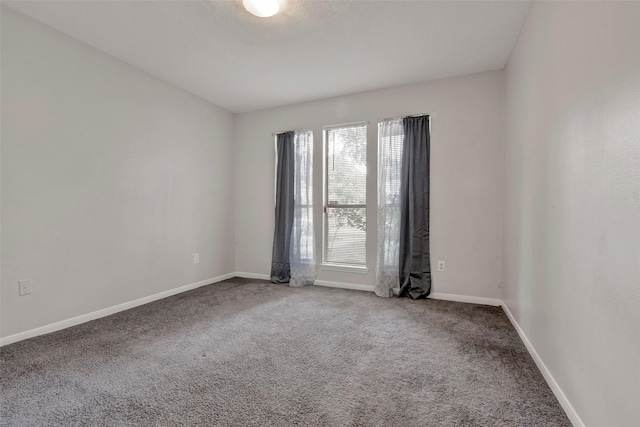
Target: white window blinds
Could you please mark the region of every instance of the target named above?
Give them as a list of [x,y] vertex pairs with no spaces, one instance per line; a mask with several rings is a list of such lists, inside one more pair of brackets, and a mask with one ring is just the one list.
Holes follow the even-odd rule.
[[367,136],[367,123],[356,124],[325,129],[325,201],[323,255],[323,262],[331,264],[354,266],[366,266],[366,187],[367,167],[366,158]]

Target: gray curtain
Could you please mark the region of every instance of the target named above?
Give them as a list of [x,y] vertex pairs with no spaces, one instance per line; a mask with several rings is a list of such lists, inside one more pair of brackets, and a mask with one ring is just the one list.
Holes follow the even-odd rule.
[[400,287],[399,296],[408,296],[413,299],[427,298],[431,289],[431,273],[429,247],[429,155],[430,147],[429,116],[418,116],[403,118],[404,136],[402,160],[401,185],[399,258],[399,273]]
[[271,283],[288,283],[291,277],[290,262],[290,249],[292,229],[294,220],[294,176],[295,158],[294,131],[277,134],[276,147],[276,192],[275,215],[275,225],[272,254],[271,275]]

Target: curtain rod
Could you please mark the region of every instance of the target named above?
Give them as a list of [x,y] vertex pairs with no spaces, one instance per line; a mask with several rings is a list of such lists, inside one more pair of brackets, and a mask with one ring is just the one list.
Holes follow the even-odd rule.
[[385,121],[389,120],[402,119],[406,117],[419,117],[424,116],[435,117],[435,113],[422,113],[420,114],[406,115],[394,117],[386,118],[381,119],[380,121]]
[[[407,115],[380,119],[380,121],[400,119],[407,117],[416,117],[425,116],[434,117],[437,115],[434,113],[423,113],[419,114]],[[341,124],[325,126],[324,125],[323,130],[332,128],[363,124],[369,124],[369,121],[361,121],[357,122],[353,122]],[[313,130],[308,128],[306,129],[295,129],[284,131],[280,131],[272,133],[272,136],[276,136],[276,135],[292,131],[294,132],[309,131]]]
[[339,124],[323,126],[323,130],[331,129],[335,128],[355,126],[367,124],[365,125],[369,125],[369,121],[358,121],[356,122],[352,122]]
[[[325,126],[323,126],[323,130],[334,128],[345,127],[360,125],[365,124],[369,125],[369,121],[360,121],[356,122],[352,122],[333,125]],[[276,136],[276,135],[292,131],[296,132],[299,131],[312,131],[312,129],[294,129],[292,130],[277,132],[272,133],[272,136]]]
[[281,134],[293,131],[294,132],[311,131],[313,131],[310,129],[291,129],[293,130],[281,131],[272,133],[272,136],[276,136],[279,134]]

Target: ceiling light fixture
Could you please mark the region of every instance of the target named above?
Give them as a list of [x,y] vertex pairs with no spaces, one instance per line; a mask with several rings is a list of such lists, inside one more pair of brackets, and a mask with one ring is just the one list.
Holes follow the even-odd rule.
[[245,9],[252,14],[259,17],[269,17],[275,15],[279,11],[280,7],[278,0],[243,0],[242,3]]

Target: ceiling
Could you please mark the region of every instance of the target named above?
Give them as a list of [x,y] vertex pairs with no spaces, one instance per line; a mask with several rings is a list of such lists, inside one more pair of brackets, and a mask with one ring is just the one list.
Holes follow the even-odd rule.
[[7,6],[232,112],[238,113],[329,97],[503,68],[529,11],[531,1],[337,1],[281,0],[281,12],[272,18],[257,18],[244,10],[240,0],[213,1],[2,1]]

